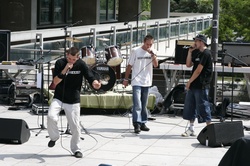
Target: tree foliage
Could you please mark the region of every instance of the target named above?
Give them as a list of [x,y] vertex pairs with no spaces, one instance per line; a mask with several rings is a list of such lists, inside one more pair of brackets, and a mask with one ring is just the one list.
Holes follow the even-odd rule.
[[[151,0],[142,0],[141,3],[141,10],[147,11],[151,11]],[[142,20],[146,20],[150,19],[150,16],[148,15],[142,15],[141,18]]]
[[194,13],[211,13],[213,7],[211,2],[213,1],[211,0],[172,0],[170,1],[171,7],[170,5],[171,11],[172,12],[177,12]]
[[[228,41],[234,41],[239,38],[243,40],[242,41],[246,42],[250,42],[250,19],[249,15],[250,11],[250,0],[220,0],[219,24],[219,42]],[[198,13],[212,13],[213,11],[213,0],[171,0],[171,12],[184,12],[191,13],[189,12]],[[205,34],[210,37],[212,36],[212,27],[204,31]]]

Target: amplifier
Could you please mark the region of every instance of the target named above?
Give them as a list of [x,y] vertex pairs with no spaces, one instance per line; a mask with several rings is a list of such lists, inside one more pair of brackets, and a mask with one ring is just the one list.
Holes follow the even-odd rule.
[[186,60],[189,48],[189,46],[193,44],[194,42],[194,40],[176,40],[175,56],[175,64],[186,64]]

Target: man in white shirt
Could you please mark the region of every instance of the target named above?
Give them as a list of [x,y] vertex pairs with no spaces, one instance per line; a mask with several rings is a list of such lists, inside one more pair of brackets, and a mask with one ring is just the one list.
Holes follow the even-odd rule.
[[126,69],[125,77],[123,81],[123,84],[125,87],[128,86],[128,79],[132,69],[131,84],[133,88],[133,110],[132,114],[133,116],[133,120],[134,132],[136,133],[140,133],[141,129],[143,131],[147,131],[151,130],[144,124],[146,123],[148,118],[147,105],[149,93],[149,89],[152,85],[153,73],[153,66],[156,67],[158,66],[158,61],[156,55],[156,51],[151,48],[154,42],[154,37],[150,35],[146,35],[148,36],[145,36],[143,45],[132,50],[128,63],[128,65]]

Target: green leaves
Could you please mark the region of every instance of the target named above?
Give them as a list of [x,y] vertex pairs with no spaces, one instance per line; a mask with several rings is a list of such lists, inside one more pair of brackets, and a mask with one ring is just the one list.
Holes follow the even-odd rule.
[[[226,41],[234,41],[239,38],[243,40],[245,42],[250,42],[250,0],[220,0],[220,4],[219,25],[219,43]],[[182,12],[207,13],[213,13],[213,0],[171,0],[171,12]],[[203,32],[209,37],[213,36],[212,35],[212,27],[209,28]]]

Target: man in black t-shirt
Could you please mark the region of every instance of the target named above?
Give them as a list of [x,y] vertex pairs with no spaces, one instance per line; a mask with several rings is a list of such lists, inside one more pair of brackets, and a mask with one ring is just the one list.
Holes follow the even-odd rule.
[[75,47],[71,47],[68,51],[66,57],[56,61],[54,70],[53,75],[53,82],[56,86],[53,99],[48,112],[47,121],[47,126],[50,139],[51,139],[48,144],[49,147],[54,147],[55,143],[59,138],[59,132],[57,124],[59,117],[59,112],[63,109],[66,115],[69,126],[72,134],[71,143],[70,147],[72,152],[73,152],[75,157],[80,158],[82,157],[80,146],[80,133],[81,135],[80,128],[80,93],[83,80],[84,76],[92,86],[93,88],[98,89],[102,86],[99,81],[95,79],[94,75],[84,62],[79,58],[79,50]]
[[209,95],[208,95],[210,84],[212,77],[212,58],[210,50],[207,49],[207,38],[203,35],[198,35],[194,38],[195,42],[189,49],[188,54],[186,61],[186,66],[189,67],[193,66],[191,78],[189,80],[186,85],[187,94],[186,94],[183,113],[183,119],[190,120],[190,125],[188,129],[181,136],[195,136],[194,129],[194,122],[197,117],[199,123],[207,122],[206,123],[208,126],[211,122],[211,113],[209,99]]

